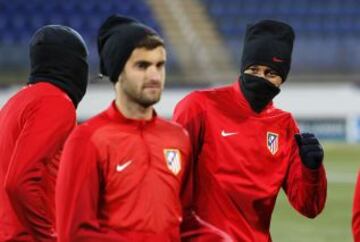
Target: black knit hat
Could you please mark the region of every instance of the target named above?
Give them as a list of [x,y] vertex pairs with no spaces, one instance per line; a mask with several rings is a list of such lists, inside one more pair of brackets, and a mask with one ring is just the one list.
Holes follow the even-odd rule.
[[241,65],[241,73],[243,73],[246,69],[252,65],[263,65],[273,68],[282,77],[283,83],[286,79],[290,69],[293,44],[295,38],[295,34],[292,27],[285,23],[271,20],[263,20],[261,21],[247,26],[243,49]]
[[100,70],[101,74],[108,76],[113,83],[117,82],[119,76],[132,52],[135,48],[137,44],[147,36],[158,35],[157,32],[149,27],[142,24],[136,20],[131,18],[119,15],[113,15],[108,17],[99,29],[97,41],[100,60]]
[[76,107],[85,94],[87,86],[88,76],[88,64],[87,60],[88,52],[85,42],[78,32],[69,27],[61,25],[46,25],[37,30],[32,37],[30,44],[30,53],[31,71],[28,84],[33,84],[39,82],[48,82],[54,84],[66,92],[72,100]]

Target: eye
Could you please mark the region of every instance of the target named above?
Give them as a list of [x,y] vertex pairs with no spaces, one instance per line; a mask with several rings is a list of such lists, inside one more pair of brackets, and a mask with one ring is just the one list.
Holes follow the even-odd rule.
[[279,76],[277,72],[272,70],[268,72],[267,75],[267,76],[272,77],[274,77]]
[[143,61],[138,62],[136,63],[136,67],[140,69],[147,69],[149,67],[150,63]]
[[158,63],[157,62],[157,66],[156,64],[157,68],[159,68],[159,69],[164,67],[165,66],[165,62],[163,61]]
[[254,66],[252,66],[248,68],[249,71],[253,73],[257,73],[258,71],[258,67]]

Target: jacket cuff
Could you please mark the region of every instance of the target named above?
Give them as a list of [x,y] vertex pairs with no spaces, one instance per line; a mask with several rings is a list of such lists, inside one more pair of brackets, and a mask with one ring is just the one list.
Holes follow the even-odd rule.
[[304,180],[305,183],[313,184],[315,185],[321,183],[322,179],[323,181],[323,176],[325,176],[325,170],[323,164],[318,168],[316,169],[311,169],[302,164],[302,176]]

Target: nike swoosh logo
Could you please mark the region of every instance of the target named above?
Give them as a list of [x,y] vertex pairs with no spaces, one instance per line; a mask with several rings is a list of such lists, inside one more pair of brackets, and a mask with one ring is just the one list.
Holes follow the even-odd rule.
[[132,160],[130,160],[120,165],[119,163],[116,167],[116,171],[118,172],[121,172],[129,166],[132,162]]
[[276,57],[274,57],[272,58],[273,62],[277,62],[280,63],[284,62],[284,60]]
[[222,129],[221,135],[224,137],[230,136],[238,134],[238,132],[226,132],[223,130]]

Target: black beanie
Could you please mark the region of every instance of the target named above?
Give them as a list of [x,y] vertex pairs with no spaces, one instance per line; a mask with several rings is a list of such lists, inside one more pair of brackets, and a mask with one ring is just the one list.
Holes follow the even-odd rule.
[[283,83],[286,79],[291,66],[291,57],[295,35],[292,27],[285,23],[271,20],[263,20],[261,21],[247,26],[244,42],[241,64],[241,73],[243,73],[246,69],[252,65],[263,65],[273,68],[282,77]]
[[111,82],[116,83],[120,74],[122,71],[128,59],[138,43],[143,40],[147,36],[158,35],[156,31],[140,23],[136,20],[131,18],[119,15],[113,15],[108,17],[99,29],[97,42],[98,46],[98,51],[100,59],[100,73],[110,78]]
[[86,45],[79,33],[69,27],[60,25],[48,25],[41,28],[35,32],[30,42],[30,53],[31,71],[29,81],[30,84],[41,82],[49,82],[59,87],[67,93],[76,107],[85,94],[87,85],[88,75],[88,64],[87,60],[88,52]]

